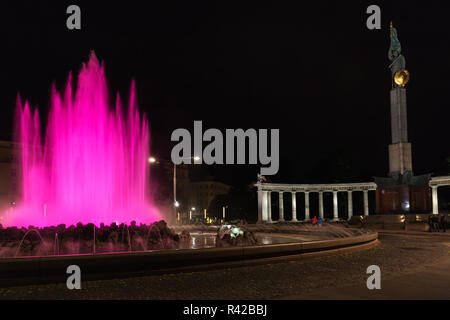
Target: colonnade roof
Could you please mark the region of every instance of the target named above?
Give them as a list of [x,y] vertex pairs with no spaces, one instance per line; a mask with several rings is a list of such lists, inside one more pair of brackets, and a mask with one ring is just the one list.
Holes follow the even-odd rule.
[[446,186],[450,185],[450,176],[438,176],[436,177],[432,177],[429,183],[430,186]]
[[[363,191],[367,190],[369,191],[376,190],[377,186],[375,182],[347,183],[314,184],[295,184],[273,183],[258,182],[254,185],[259,188],[258,189],[263,191],[284,192],[331,192],[335,191],[339,192],[350,191]],[[448,176],[440,176],[432,177],[429,183],[430,186],[450,186],[450,175]]]
[[281,192],[331,192],[335,191],[339,192],[350,191],[363,191],[376,190],[377,186],[374,182],[364,182],[362,183],[343,183],[321,184],[290,184],[268,183],[256,183],[255,186],[258,187],[258,190],[266,191]]

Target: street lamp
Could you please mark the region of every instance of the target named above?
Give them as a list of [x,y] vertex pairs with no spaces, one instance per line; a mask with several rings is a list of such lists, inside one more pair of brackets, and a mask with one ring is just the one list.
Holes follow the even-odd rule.
[[[176,166],[177,166],[174,162],[173,167],[173,195],[175,203],[176,201],[176,183],[177,185],[176,178]],[[192,159],[195,161],[200,161],[201,158],[199,156],[195,156],[193,157],[189,157],[181,158],[181,160],[187,160]],[[176,208],[175,210],[175,216],[176,214]]]
[[229,207],[227,206],[223,206],[223,220],[225,223],[225,209]]
[[[174,162],[173,165],[173,191],[174,211],[174,216],[177,217],[177,207],[179,207],[179,204],[177,200],[176,189],[176,166],[177,166]],[[188,160],[193,159],[195,163],[201,160],[201,157],[199,156],[194,156],[192,157],[185,157],[180,159],[183,160]],[[148,160],[150,164],[159,162],[153,157],[149,157]]]

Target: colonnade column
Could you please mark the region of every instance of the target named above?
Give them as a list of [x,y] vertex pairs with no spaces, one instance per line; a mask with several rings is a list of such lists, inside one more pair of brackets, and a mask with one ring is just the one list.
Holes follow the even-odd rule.
[[272,222],[271,204],[271,191],[268,191],[267,196],[267,220],[268,222]]
[[323,197],[323,192],[321,191],[319,191],[319,217],[323,219],[322,220],[324,219],[324,214]]
[[348,193],[348,220],[350,220],[353,215],[353,206],[352,195],[352,191],[347,191]]
[[284,212],[283,197],[283,193],[281,190],[279,193],[279,221],[285,221],[284,218]]
[[292,222],[295,222],[299,221],[297,219],[296,202],[296,192],[291,192],[292,198]]
[[364,200],[364,216],[368,216],[369,215],[368,198],[368,190],[363,190]]
[[333,220],[337,220],[339,219],[338,214],[338,193],[337,191],[333,191]]
[[438,195],[437,190],[438,186],[432,186],[432,206],[433,214],[438,214],[439,211],[438,206]]
[[305,192],[305,219],[306,221],[310,220],[310,215],[309,198],[309,192]]
[[258,186],[258,192],[257,190],[258,198],[258,223],[263,223],[263,209],[264,211],[263,204],[263,195],[264,195],[262,190],[260,186]]

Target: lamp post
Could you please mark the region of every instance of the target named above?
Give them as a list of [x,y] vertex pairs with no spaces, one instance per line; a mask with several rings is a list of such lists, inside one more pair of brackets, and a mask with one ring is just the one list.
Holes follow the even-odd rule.
[[223,206],[223,222],[225,222],[225,209],[229,206]]
[[[177,203],[176,188],[177,183],[176,176],[176,166],[177,166],[174,162],[173,164],[173,193],[174,203]],[[200,161],[201,158],[198,156],[193,156],[195,157],[190,157],[182,158],[182,160],[184,160],[193,159],[195,163],[195,161]],[[174,211],[175,211],[175,215],[176,217],[177,210],[175,206]]]
[[173,164],[173,192],[174,210],[176,216],[177,210],[178,205],[177,207],[178,201],[177,203],[176,186],[176,164]]
[[[176,185],[177,187],[176,172],[176,166],[177,166],[174,162],[173,165],[173,195],[174,213],[174,217],[177,217],[177,209],[179,206],[179,204],[177,200]],[[181,160],[188,160],[193,159],[195,163],[196,162],[200,161],[200,156],[192,156],[194,157],[189,157],[181,158]],[[159,162],[153,157],[149,157],[148,160],[150,164],[157,163]]]

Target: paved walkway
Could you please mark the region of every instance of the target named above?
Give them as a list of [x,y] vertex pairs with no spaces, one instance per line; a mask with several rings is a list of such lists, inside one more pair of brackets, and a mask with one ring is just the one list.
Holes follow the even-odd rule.
[[414,299],[427,300],[431,300],[450,299],[450,256],[441,258],[436,264],[430,266],[418,268],[415,270],[399,276],[392,276],[386,279],[381,278],[381,289],[377,289],[369,290],[364,282],[353,285],[330,288],[326,290],[321,289],[311,293],[306,298],[302,295],[295,295],[282,297],[282,299],[301,299],[330,300],[371,299],[403,299],[410,300]]

